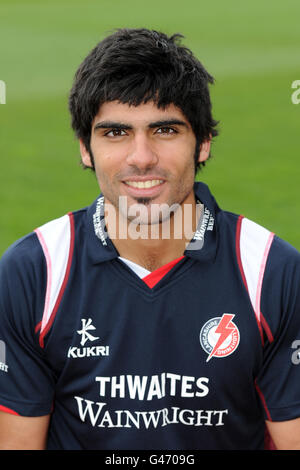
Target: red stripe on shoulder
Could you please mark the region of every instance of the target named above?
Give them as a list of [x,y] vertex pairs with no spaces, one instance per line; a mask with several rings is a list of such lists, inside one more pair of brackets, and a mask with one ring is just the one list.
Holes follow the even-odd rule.
[[67,266],[63,282],[61,286],[59,294],[49,320],[45,328],[41,333],[39,341],[42,348],[44,347],[44,338],[49,331],[52,325],[54,320],[61,301],[66,287],[68,282],[71,267],[72,263],[74,248],[75,237],[75,233],[74,218],[73,213],[68,213],[70,224],[70,241],[69,254],[68,259]]
[[[239,268],[240,272],[243,282],[249,296],[249,290],[246,277],[243,266],[241,254],[241,243],[240,245],[241,232],[242,222],[244,218],[244,216],[240,215],[237,222],[236,231],[236,237],[235,241],[236,255]],[[262,345],[264,345],[264,339],[262,327],[261,323],[259,322],[256,314],[254,310],[254,313],[259,332],[260,334]]]

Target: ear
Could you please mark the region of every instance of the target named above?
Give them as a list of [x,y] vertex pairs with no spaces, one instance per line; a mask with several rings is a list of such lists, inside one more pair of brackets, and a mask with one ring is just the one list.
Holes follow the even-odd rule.
[[203,141],[201,145],[200,146],[198,158],[198,162],[203,162],[207,160],[209,156],[210,152],[211,142],[211,137],[210,139]]
[[88,167],[93,167],[91,159],[90,154],[86,148],[85,145],[81,139],[79,139],[80,149],[80,150],[82,161],[83,164]]

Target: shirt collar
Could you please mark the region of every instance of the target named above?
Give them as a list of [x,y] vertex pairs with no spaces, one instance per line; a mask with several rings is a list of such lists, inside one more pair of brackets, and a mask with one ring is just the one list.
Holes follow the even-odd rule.
[[119,254],[108,235],[105,224],[104,209],[104,197],[101,193],[100,195],[87,210],[86,230],[87,240],[87,248],[89,256],[94,264],[110,260],[118,257]]
[[203,208],[197,228],[193,238],[188,245],[184,253],[185,256],[204,262],[205,261],[214,261],[217,249],[218,229],[216,222],[216,217],[220,209],[210,191],[207,185],[201,182],[196,182],[194,185],[194,190],[197,203],[203,203]]
[[[203,204],[203,210],[194,236],[186,248],[184,255],[191,258],[203,261],[213,261],[216,255],[217,239],[216,214],[220,210],[214,198],[211,194],[207,185],[203,183],[195,182],[194,187],[196,202]],[[118,252],[108,235],[106,230],[104,214],[104,197],[101,193],[100,195],[87,210],[86,217],[87,217],[86,224],[87,248],[89,256],[94,264],[111,260],[119,256]]]

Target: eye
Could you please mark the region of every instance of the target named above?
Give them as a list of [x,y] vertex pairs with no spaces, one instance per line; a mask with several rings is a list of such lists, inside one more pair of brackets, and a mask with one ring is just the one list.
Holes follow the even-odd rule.
[[120,129],[116,128],[114,129],[112,129],[105,133],[105,136],[110,137],[117,137],[121,136],[126,135],[126,133],[124,129]]
[[176,134],[177,132],[174,128],[168,127],[160,127],[162,128],[158,128],[156,132],[158,134],[162,134],[169,135]]

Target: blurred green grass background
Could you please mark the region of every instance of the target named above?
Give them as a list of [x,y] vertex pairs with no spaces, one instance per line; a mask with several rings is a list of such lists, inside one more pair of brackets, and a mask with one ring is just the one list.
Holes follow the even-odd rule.
[[144,2],[133,0],[109,0],[30,1],[0,0],[0,80],[5,81],[7,89],[6,104],[0,106],[0,147],[1,161],[0,184],[0,254],[18,238],[51,219],[90,204],[98,194],[98,187],[94,175],[88,171],[83,171],[79,163],[79,148],[71,130],[67,104],[69,90],[77,67],[94,45],[112,30],[121,27],[147,27],[171,33],[180,32],[185,36],[184,43],[193,50],[217,81],[211,90],[215,118],[220,121],[220,133],[213,145],[213,157],[197,178],[209,184],[221,208],[245,215],[268,228],[300,249],[300,199],[299,195],[300,171],[299,155],[300,147],[300,105],[292,105],[292,81],[300,79],[300,2],[293,0],[282,2],[262,1],[242,2],[234,0],[208,2],[171,0]]

